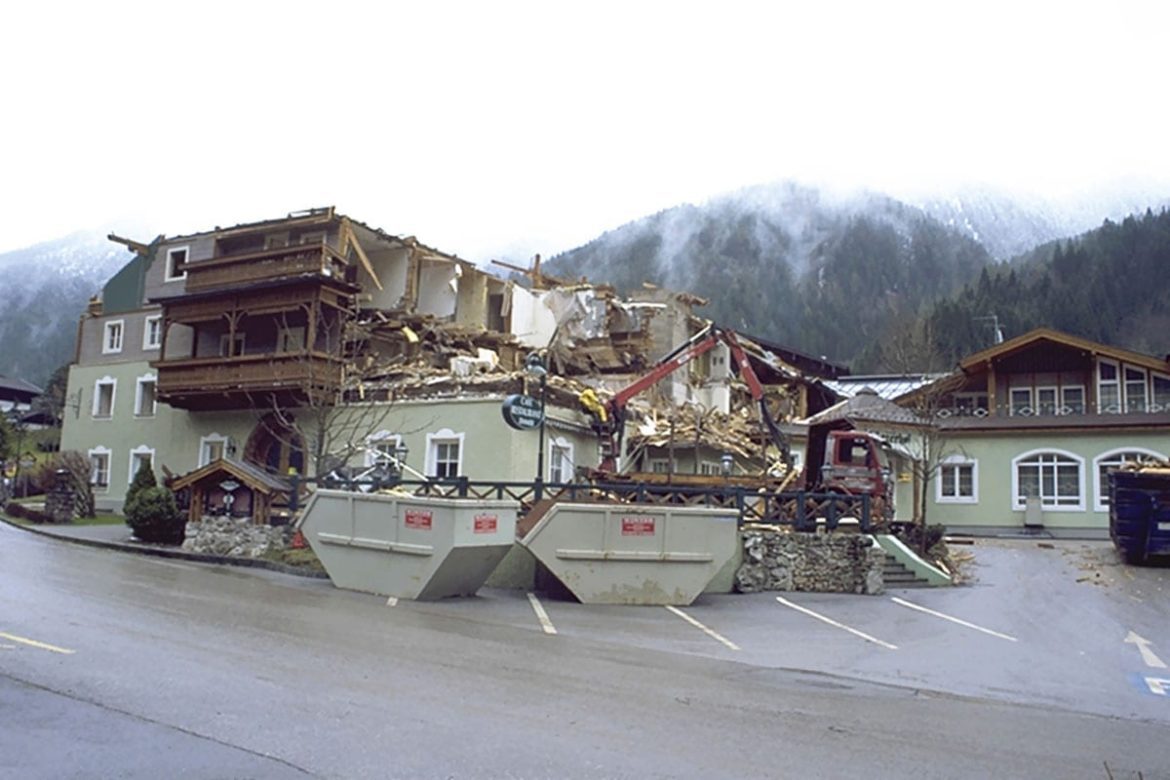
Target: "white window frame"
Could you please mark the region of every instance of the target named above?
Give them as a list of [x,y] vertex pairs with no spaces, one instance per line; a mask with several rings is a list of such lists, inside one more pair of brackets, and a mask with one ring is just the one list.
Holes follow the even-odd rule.
[[670,459],[666,458],[654,458],[647,461],[647,468],[649,472],[664,474],[670,473]]
[[[1096,396],[1097,410],[1099,414],[1119,414],[1124,411],[1125,403],[1122,380],[1123,376],[1122,368],[1119,362],[1098,357],[1096,373],[1097,391]],[[1119,406],[1115,409],[1108,409],[1102,405],[1102,389],[1106,386],[1115,386]],[[1115,378],[1111,380],[1103,380],[1101,369],[1105,365],[1111,366],[1115,372]]]
[[1109,512],[1108,493],[1108,487],[1106,483],[1101,477],[1101,466],[1112,461],[1116,462],[1119,455],[1137,454],[1161,461],[1167,460],[1167,455],[1144,447],[1136,446],[1126,446],[1104,452],[1095,457],[1093,461],[1094,503],[1094,510],[1101,512]]
[[[114,418],[116,406],[116,396],[117,380],[111,376],[107,375],[95,381],[94,386],[94,396],[92,406],[92,418],[98,420],[109,420]],[[99,414],[99,408],[101,396],[101,387],[108,385],[111,388],[110,393],[109,415],[104,415]]]
[[[100,445],[89,450],[87,454],[90,462],[90,483],[95,493],[104,493],[108,492],[111,480],[111,472],[113,456],[112,449]],[[105,474],[106,478],[104,486],[97,484],[95,480],[96,474],[96,470],[93,459],[96,454],[105,457]]]
[[[102,354],[113,354],[122,353],[125,341],[125,321],[122,319],[105,321],[103,328]],[[112,344],[112,341],[117,342]]]
[[[1085,385],[1067,385],[1060,388],[1060,406],[1057,412],[1062,415],[1070,415],[1083,414],[1087,412],[1087,395]],[[1067,397],[1067,392],[1076,390],[1080,392],[1080,411],[1075,411],[1069,403]]]
[[[162,314],[146,316],[144,320],[143,339],[143,350],[146,351],[160,349],[162,340]],[[158,323],[157,334],[157,340],[152,341],[150,337],[152,328],[151,327],[153,323]]]
[[[547,460],[545,472],[548,476],[548,481],[554,483],[572,483],[575,469],[574,444],[563,437],[555,437],[548,442]],[[556,450],[563,452],[564,467],[561,469],[562,473],[559,478],[554,478],[553,474],[554,460],[553,455]]]
[[[1022,387],[1010,387],[1008,392],[1009,408],[1010,416],[1034,416],[1036,413],[1034,402],[1034,389],[1030,386]],[[1017,405],[1014,399],[1015,393],[1027,393],[1028,402],[1022,407],[1028,411],[1017,411]]]
[[[1060,390],[1057,385],[1043,385],[1034,388],[1034,402],[1033,411],[1036,416],[1050,416],[1060,414]],[[1045,410],[1043,406],[1045,402],[1041,401],[1041,395],[1046,392],[1051,392],[1051,404],[1050,411]]]
[[381,451],[379,447],[387,444],[391,445],[391,451],[399,450],[402,445],[402,435],[392,433],[387,430],[381,430],[366,438],[364,457],[364,464],[367,468],[376,466],[387,457],[394,459],[395,455]]
[[[1075,461],[1078,469],[1078,503],[1061,505],[1044,502],[1043,494],[1040,501],[1045,512],[1084,512],[1086,508],[1086,469],[1085,458],[1072,452],[1054,448],[1040,448],[1025,452],[1013,458],[1011,465],[1011,503],[1013,511],[1024,511],[1026,507],[1026,500],[1019,497],[1020,490],[1019,469],[1021,463],[1042,456],[1059,456]],[[1041,474],[1041,487],[1043,484],[1043,478]]]
[[[699,465],[699,474],[706,476],[722,476],[722,462],[706,460],[700,460]],[[733,462],[732,467],[733,473],[735,467]]]
[[225,435],[221,435],[214,432],[206,436],[200,438],[198,465],[200,467],[206,466],[212,462],[210,445],[218,443],[222,445],[223,458],[229,457],[227,452],[229,441],[229,437]]
[[[151,418],[156,415],[158,402],[157,397],[157,375],[153,373],[148,373],[137,378],[136,383],[134,414],[135,418]],[[142,412],[143,390],[143,384],[150,383],[154,385],[155,391],[151,409],[147,413]]]
[[465,439],[465,433],[461,432],[457,433],[447,427],[434,433],[427,433],[426,438],[426,450],[425,473],[428,477],[437,478],[436,472],[437,468],[437,452],[439,444],[450,444],[454,443],[458,445],[458,457],[456,465],[457,471],[455,476],[464,475]]
[[[1144,413],[1148,411],[1150,400],[1149,374],[1145,369],[1122,364],[1121,380],[1124,388],[1122,406],[1125,413]],[[1142,404],[1140,409],[1130,410],[1130,384],[1140,384],[1142,388]],[[1129,375],[1131,371],[1141,375],[1141,379],[1130,380]]]
[[[943,504],[975,504],[979,503],[978,492],[978,461],[962,455],[951,455],[941,461],[936,479],[936,503]],[[959,483],[957,479],[957,471],[958,467],[971,467],[971,496],[958,495]],[[952,470],[955,489],[955,495],[949,496],[942,493],[947,470]]]
[[185,265],[191,261],[189,245],[168,248],[166,253],[164,275],[164,282],[170,282],[184,280],[188,274],[185,269],[180,273],[176,273],[175,268],[174,255],[181,252],[185,253],[183,264]]
[[1157,398],[1156,385],[1160,381],[1170,386],[1170,375],[1150,371],[1150,389],[1148,401],[1150,412],[1170,412],[1170,397],[1163,403],[1158,402]]
[[129,473],[127,483],[128,485],[132,483],[137,470],[136,460],[143,455],[149,455],[151,460],[151,465],[152,473],[157,467],[157,463],[155,457],[155,449],[144,445],[141,445],[131,450],[129,455],[128,466]]

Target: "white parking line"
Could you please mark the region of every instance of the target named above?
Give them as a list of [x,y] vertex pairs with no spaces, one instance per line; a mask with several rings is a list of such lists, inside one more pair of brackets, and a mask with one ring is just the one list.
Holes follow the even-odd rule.
[[897,646],[871,636],[860,631],[840,623],[806,608],[791,602],[781,597],[776,597],[777,602],[808,615],[828,624],[846,631],[870,642],[892,650],[898,649]]
[[674,614],[680,617],[706,634],[716,640],[720,642],[732,650],[739,651],[741,648],[712,629],[706,626],[683,611],[673,606],[667,605],[665,608]]
[[556,634],[557,632],[543,606],[533,592],[529,592],[527,595],[534,611],[545,634]]
[[892,597],[891,600],[900,605],[926,613],[931,615],[999,638],[1014,642],[1019,641],[1015,637],[982,627],[977,625],[913,603],[897,597]]

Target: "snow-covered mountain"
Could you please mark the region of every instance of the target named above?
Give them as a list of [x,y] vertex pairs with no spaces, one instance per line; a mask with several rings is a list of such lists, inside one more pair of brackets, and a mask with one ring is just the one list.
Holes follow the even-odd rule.
[[43,386],[52,371],[72,358],[78,318],[92,295],[96,294],[108,278],[131,258],[125,248],[112,243],[100,232],[80,232],[59,240],[45,242],[26,248],[0,254],[0,374],[21,378]]
[[1170,188],[1151,182],[1131,182],[1104,185],[1093,191],[1054,199],[1022,194],[1010,194],[988,188],[964,188],[950,195],[906,196],[901,199],[945,224],[979,241],[997,261],[1008,260],[1049,241],[1075,236],[1099,227],[1107,219],[1116,222],[1132,214],[1141,214],[1150,209],[1156,212],[1170,205]]

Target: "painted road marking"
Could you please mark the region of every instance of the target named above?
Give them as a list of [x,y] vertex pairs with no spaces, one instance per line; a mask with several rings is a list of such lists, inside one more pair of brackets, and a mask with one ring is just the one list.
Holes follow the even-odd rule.
[[2,632],[0,632],[0,638],[37,648],[53,652],[64,654],[74,654],[76,651],[59,647],[53,645],[22,637]]
[[398,602],[398,598],[393,596],[389,596],[387,600],[386,605],[389,607],[393,607],[397,606]]
[[847,626],[806,608],[789,601],[781,597],[776,597],[776,600],[780,603],[824,622],[828,624],[846,631],[868,641],[891,650],[897,650],[897,646],[871,636],[851,627]]
[[897,597],[892,597],[892,601],[900,605],[923,612],[942,619],[1003,639],[1014,642],[1019,641],[1015,637],[982,627],[955,617],[944,614],[913,603]]
[[1165,696],[1170,695],[1170,678],[1157,678],[1145,677],[1144,679],[1150,691],[1155,694],[1161,696]]
[[1151,642],[1138,635],[1131,630],[1123,641],[1126,643],[1134,644],[1138,649],[1142,657],[1143,661],[1148,667],[1164,669],[1168,667],[1150,648]]
[[543,606],[534,593],[529,592],[527,596],[538,619],[545,634],[556,634],[557,632]]
[[732,650],[739,651],[740,647],[712,629],[711,629],[676,607],[667,605],[666,609],[702,631],[709,636],[725,645]]

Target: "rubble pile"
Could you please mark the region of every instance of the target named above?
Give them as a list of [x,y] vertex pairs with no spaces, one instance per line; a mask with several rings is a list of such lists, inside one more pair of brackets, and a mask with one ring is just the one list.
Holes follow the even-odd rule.
[[743,530],[744,559],[735,579],[738,592],[793,591],[880,594],[884,589],[882,571],[885,556],[868,535],[833,533],[807,533],[759,528]]
[[662,448],[675,447],[682,448],[696,444],[731,453],[745,459],[757,457],[759,450],[759,425],[757,420],[748,417],[746,408],[730,415],[725,415],[716,410],[702,410],[688,403],[672,413],[652,406],[640,408],[643,416],[636,430],[632,430],[628,437],[632,450],[648,447]]
[[201,522],[189,522],[186,526],[186,536],[181,549],[190,552],[218,555],[254,558],[264,557],[267,552],[286,549],[295,530],[290,526],[274,526],[254,525],[249,519],[220,516],[204,516]]

